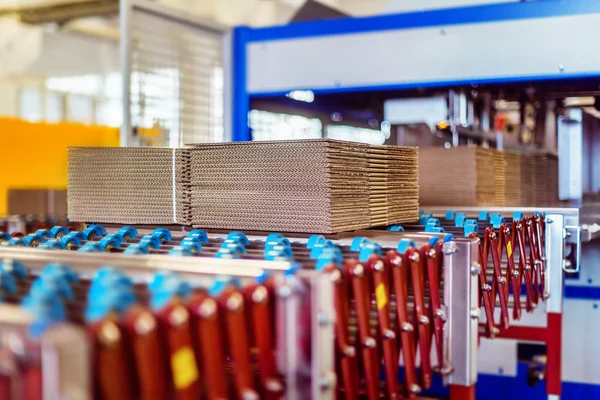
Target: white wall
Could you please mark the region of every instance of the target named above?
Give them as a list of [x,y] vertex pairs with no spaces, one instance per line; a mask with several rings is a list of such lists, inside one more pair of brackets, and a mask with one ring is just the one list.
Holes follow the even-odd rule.
[[15,81],[4,80],[0,80],[0,116],[6,116],[13,117],[17,116],[18,112],[18,86]]
[[22,73],[26,75],[41,76],[66,76],[90,74],[103,74],[120,71],[119,42],[106,39],[100,39],[75,33],[61,32],[55,33],[46,33],[43,37],[41,51],[34,63]]
[[384,9],[382,13],[399,13],[413,11],[421,11],[426,10],[460,7],[475,5],[479,5],[501,3],[518,2],[521,0],[389,0],[387,5]]

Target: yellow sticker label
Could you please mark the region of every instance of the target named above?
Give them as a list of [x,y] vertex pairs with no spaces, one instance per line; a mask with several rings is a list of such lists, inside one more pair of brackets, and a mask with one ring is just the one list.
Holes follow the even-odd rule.
[[512,247],[511,242],[508,242],[507,245],[507,256],[510,257],[511,257],[512,253]]
[[384,286],[382,283],[378,284],[375,290],[376,301],[378,310],[380,310],[384,307],[385,307],[388,301],[387,296],[387,294]]
[[199,375],[194,353],[190,347],[184,347],[172,355],[171,360],[171,366],[175,389],[184,389],[188,387],[193,383],[199,379]]

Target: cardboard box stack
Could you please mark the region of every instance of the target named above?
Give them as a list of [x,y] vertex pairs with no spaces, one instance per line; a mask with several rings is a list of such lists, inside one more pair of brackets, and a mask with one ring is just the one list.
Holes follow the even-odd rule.
[[419,197],[421,206],[425,205],[448,206],[482,206],[494,204],[495,200],[494,159],[493,152],[488,149],[469,147],[459,147],[448,149],[436,147],[434,148],[419,148]]
[[558,163],[556,157],[542,153],[531,155],[524,155],[511,151],[501,151],[471,147],[446,148],[419,148],[419,171],[420,205],[490,207],[540,207],[556,204],[558,195]]
[[233,230],[321,233],[332,233],[417,220],[418,216],[418,194],[417,149],[408,147],[376,146],[325,139],[289,141],[193,144],[183,149],[139,148],[71,148],[69,156],[69,216],[72,220],[140,224],[179,224],[205,228]]
[[185,224],[187,220],[185,174],[177,166],[186,164],[186,149],[152,148],[113,148],[73,147],[69,150],[69,162],[68,215],[72,221],[132,224]]

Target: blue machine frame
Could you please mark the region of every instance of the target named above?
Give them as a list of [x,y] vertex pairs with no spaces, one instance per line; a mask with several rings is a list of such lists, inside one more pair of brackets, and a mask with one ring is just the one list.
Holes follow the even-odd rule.
[[[247,117],[251,98],[281,96],[292,90],[312,90],[316,93],[340,93],[352,91],[396,90],[423,87],[443,87],[459,85],[600,77],[600,58],[591,55],[581,29],[594,29],[584,33],[589,36],[595,32],[600,36],[600,0],[539,0],[535,1],[476,6],[371,17],[308,22],[256,29],[235,27],[233,41],[233,117],[232,136],[235,141],[251,140]],[[428,73],[420,68],[437,63],[441,66]],[[379,64],[365,62],[380,55]],[[476,69],[486,63],[486,71],[480,73]],[[395,68],[383,67],[389,63],[397,64]],[[411,55],[410,59],[403,58],[404,53]],[[587,45],[588,53],[581,52]],[[438,54],[446,49],[448,53]]]

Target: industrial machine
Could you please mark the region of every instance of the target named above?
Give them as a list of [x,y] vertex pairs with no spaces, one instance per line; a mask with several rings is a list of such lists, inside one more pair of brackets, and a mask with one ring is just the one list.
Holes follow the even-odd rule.
[[[538,368],[550,387],[560,386],[562,278],[566,249],[577,235],[565,239],[563,234],[578,218],[576,209],[550,209],[533,212],[480,212],[474,215],[460,211],[423,213],[418,224],[326,236],[295,237],[276,234],[253,236],[238,232],[208,234],[202,230],[180,231],[161,228],[144,231],[131,227],[104,227],[94,224],[79,232],[59,226],[24,236],[15,233],[2,235],[2,295],[4,303],[22,303],[22,309],[7,309],[2,349],[8,360],[28,368],[3,374],[3,391],[18,399],[23,390],[50,398],[55,394],[78,393],[76,398],[89,398],[99,390],[105,398],[156,398],[151,394],[171,392],[182,398],[197,398],[203,393],[216,396],[310,398],[331,398],[342,393],[346,398],[413,397],[424,394],[439,382],[449,386],[451,399],[475,398],[479,339],[514,337],[547,342],[548,362]],[[52,375],[73,368],[68,354],[93,350],[87,367],[93,375]],[[86,329],[90,338],[67,352],[52,338],[58,328],[80,337]],[[528,314],[545,306],[549,325],[544,329],[513,326]],[[16,352],[16,339],[31,344],[25,353]]]

